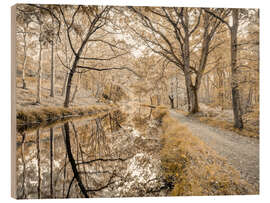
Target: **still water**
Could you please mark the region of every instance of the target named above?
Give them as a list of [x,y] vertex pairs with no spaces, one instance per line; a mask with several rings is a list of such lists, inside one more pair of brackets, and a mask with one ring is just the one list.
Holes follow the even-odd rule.
[[[168,189],[162,178],[161,162],[159,157],[160,145],[159,133],[155,121],[151,120],[151,115],[145,119],[146,115],[138,118],[138,113],[124,114],[119,111],[115,111],[95,118],[87,117],[79,119],[66,121],[52,126],[23,131],[17,134],[17,150],[16,154],[17,158],[17,198],[25,199],[32,198],[66,198],[89,197],[119,197],[142,196],[162,196],[166,195]],[[139,129],[134,123],[134,116],[137,115],[136,121],[144,118]]]

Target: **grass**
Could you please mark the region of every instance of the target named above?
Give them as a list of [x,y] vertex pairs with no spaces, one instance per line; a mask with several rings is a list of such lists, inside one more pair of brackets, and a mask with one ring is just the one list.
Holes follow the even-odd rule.
[[154,118],[160,123],[162,131],[162,148],[160,153],[165,182],[172,187],[170,195],[174,196],[191,195],[231,195],[252,194],[256,194],[259,192],[245,181],[241,180],[239,172],[226,163],[226,160],[220,157],[211,149],[198,138],[192,135],[190,131],[169,115],[166,109],[156,108],[153,114]]
[[202,122],[211,126],[216,127],[222,129],[229,130],[237,133],[238,134],[245,136],[259,138],[259,134],[258,130],[249,125],[245,124],[244,123],[244,128],[242,129],[241,130],[234,127],[233,124],[227,121],[221,120],[215,119],[217,118],[205,117],[194,117],[197,118]]
[[43,107],[36,109],[36,108],[31,110],[27,109],[25,110],[18,110],[16,115],[17,119],[16,121],[17,123],[17,129],[20,130],[24,130],[27,128],[35,127],[35,126],[51,124],[60,120],[64,120],[68,118],[77,117],[87,116],[108,111],[113,107],[108,105],[104,106],[98,105],[90,105],[92,106],[84,107],[72,107],[68,108],[60,107]]
[[247,123],[244,123],[244,128],[242,129],[241,130],[234,127],[233,123],[232,123],[228,121],[218,119],[214,117],[206,116],[204,116],[200,114],[190,114],[181,110],[175,110],[178,112],[184,115],[198,120],[201,122],[213,127],[215,127],[226,130],[232,131],[243,136],[245,136],[259,138],[259,130],[257,127]]

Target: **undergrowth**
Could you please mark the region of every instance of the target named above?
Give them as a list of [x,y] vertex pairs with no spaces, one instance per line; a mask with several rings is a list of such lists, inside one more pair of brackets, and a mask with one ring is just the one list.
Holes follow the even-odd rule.
[[166,109],[156,108],[153,113],[153,117],[158,121],[162,130],[162,148],[160,153],[164,178],[167,185],[172,185],[170,195],[174,196],[185,195],[227,195],[254,194],[258,193],[252,186],[245,181],[240,179],[240,173],[225,162],[227,161],[220,157],[211,149],[198,138],[192,135],[190,131],[186,127],[181,125],[178,121],[171,117]]

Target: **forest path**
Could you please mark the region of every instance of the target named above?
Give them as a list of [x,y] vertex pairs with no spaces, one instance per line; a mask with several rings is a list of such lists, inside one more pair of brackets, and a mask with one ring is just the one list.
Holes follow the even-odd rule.
[[224,130],[207,125],[193,119],[185,116],[170,109],[170,115],[178,120],[184,125],[189,128],[193,135],[198,137],[214,150],[221,156],[227,159],[228,163],[241,172],[241,177],[256,187],[260,186],[259,185],[259,139],[255,138],[242,136],[230,131]]

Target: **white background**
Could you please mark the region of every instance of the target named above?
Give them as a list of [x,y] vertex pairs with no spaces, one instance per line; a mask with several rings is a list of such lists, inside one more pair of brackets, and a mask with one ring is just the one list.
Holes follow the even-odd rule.
[[[260,43],[260,84],[261,94],[260,119],[261,125],[260,136],[261,134],[260,143],[261,152],[260,161],[261,178],[260,180],[261,186],[260,195],[252,196],[225,196],[203,197],[179,197],[157,198],[138,198],[96,199],[46,200],[42,202],[56,201],[63,202],[71,202],[75,201],[84,202],[88,201],[100,203],[109,202],[158,202],[216,202],[270,202],[270,178],[269,174],[270,170],[269,165],[270,160],[269,155],[270,142],[269,135],[269,128],[270,124],[269,113],[270,100],[269,99],[270,89],[269,85],[270,77],[270,68],[269,64],[270,56],[270,45],[269,41],[270,35],[269,31],[270,23],[270,7],[266,4],[270,1],[264,0],[200,0],[140,0],[107,0],[56,0],[52,1],[36,0],[25,1],[13,0],[4,0],[0,6],[0,41],[0,84],[0,105],[1,109],[0,114],[1,121],[0,126],[0,202],[10,202],[15,200],[10,197],[10,180],[11,176],[10,161],[10,155],[11,103],[10,94],[11,90],[10,85],[11,72],[10,63],[10,34],[11,26],[10,21],[11,17],[10,12],[10,7],[16,3],[38,3],[71,4],[101,4],[119,5],[164,6],[209,7],[233,7],[256,8],[260,8],[260,30],[261,34]],[[30,202],[35,202],[38,200],[33,200]]]

